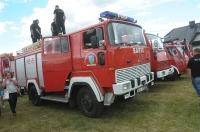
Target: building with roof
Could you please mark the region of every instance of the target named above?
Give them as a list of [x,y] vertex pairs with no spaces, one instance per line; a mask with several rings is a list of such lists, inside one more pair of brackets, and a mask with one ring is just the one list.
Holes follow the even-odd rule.
[[173,41],[174,40],[182,40],[186,39],[186,41],[194,47],[196,46],[200,46],[200,23],[195,23],[195,21],[191,21],[190,20],[189,25],[177,28],[172,29],[169,33],[165,35],[164,43]]

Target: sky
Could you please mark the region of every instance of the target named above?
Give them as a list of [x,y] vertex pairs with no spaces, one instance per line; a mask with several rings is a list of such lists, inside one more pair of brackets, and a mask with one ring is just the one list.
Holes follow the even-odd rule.
[[137,24],[141,25],[144,30],[148,33],[158,34],[160,37],[164,37],[167,33],[171,31],[172,29],[188,25],[190,21],[195,21],[195,23],[200,23],[200,17],[199,13],[200,7],[200,0],[135,0],[0,0],[0,54],[5,53],[12,53],[15,55],[17,51],[26,46],[31,44],[32,42],[30,35],[30,26],[33,20],[37,19],[41,22],[39,24],[41,28],[43,36],[50,36],[51,32],[50,27],[54,17],[53,12],[55,8],[55,5],[59,5],[60,8],[64,11],[67,18],[65,24],[66,29],[66,33],[69,33],[94,24],[98,23],[98,19],[101,12],[106,11],[110,11],[118,13],[122,15],[128,16],[133,18],[137,20]]

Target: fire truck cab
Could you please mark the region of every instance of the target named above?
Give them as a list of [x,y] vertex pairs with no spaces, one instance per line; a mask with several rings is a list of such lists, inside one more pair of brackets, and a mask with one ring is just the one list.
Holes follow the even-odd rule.
[[164,79],[164,77],[169,75],[173,74],[174,70],[174,69],[171,65],[169,60],[167,56],[168,53],[167,52],[164,48],[163,44],[160,37],[156,35],[148,33],[145,33],[145,34],[147,41],[148,46],[151,48],[151,53],[150,51],[151,57],[151,69],[153,73],[154,71],[155,78],[160,79]]
[[32,47],[39,47],[33,50],[28,51],[16,56],[16,73],[19,85],[27,87],[29,98],[33,104],[38,105],[42,104],[42,100],[49,100],[68,103],[72,106],[77,105],[83,114],[89,117],[98,117],[103,111],[104,105],[108,106],[112,104],[117,96],[122,96],[127,99],[132,97],[148,88],[148,85],[153,85],[154,75],[151,71],[150,62],[150,50],[146,43],[143,33],[142,27],[128,20],[127,18],[112,12],[106,11],[101,14],[101,17],[108,17],[113,15],[120,20],[114,19],[109,19],[92,26],[83,29],[75,32],[53,37],[43,37],[40,47],[32,45]]
[[174,41],[170,43],[165,43],[165,47],[167,50],[169,54],[168,59],[169,57],[170,63],[174,68],[175,69],[174,74],[170,75],[172,76],[168,76],[164,79],[169,80],[174,80],[180,77],[181,75],[182,74],[186,72],[187,70],[187,63],[189,59],[191,56],[190,50],[189,49],[188,44],[185,39],[184,41]]

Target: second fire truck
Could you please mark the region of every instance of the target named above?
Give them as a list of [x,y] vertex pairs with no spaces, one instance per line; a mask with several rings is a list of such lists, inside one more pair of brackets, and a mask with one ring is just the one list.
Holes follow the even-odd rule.
[[154,72],[155,78],[160,79],[164,79],[164,77],[171,75],[174,73],[174,68],[171,66],[169,58],[167,56],[168,52],[165,50],[162,42],[160,37],[156,35],[148,33],[146,33],[147,38],[145,39],[149,39],[147,41],[148,46],[151,48],[151,70]]

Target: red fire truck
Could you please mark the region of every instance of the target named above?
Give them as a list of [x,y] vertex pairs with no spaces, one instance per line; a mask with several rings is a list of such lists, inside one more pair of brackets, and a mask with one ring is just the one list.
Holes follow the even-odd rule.
[[[108,106],[112,104],[116,96],[124,96],[124,100],[132,97],[143,90],[147,89],[148,85],[153,85],[154,75],[151,71],[150,62],[150,50],[145,41],[142,27],[134,23],[129,18],[118,14],[106,11],[101,14],[101,17],[108,18],[108,19],[95,25],[83,29],[72,33],[54,37],[44,37],[41,43],[36,43],[22,49],[22,53],[15,57],[16,63],[16,75],[19,85],[23,87],[27,87],[29,98],[34,105],[40,105],[43,100],[49,100],[68,103],[72,106],[76,106],[77,105],[83,114],[89,117],[98,117],[103,111],[104,105]],[[113,19],[113,13],[115,17]]]
[[167,58],[167,54],[168,54],[166,50],[164,49],[163,44],[160,37],[156,35],[148,33],[145,33],[148,46],[152,49],[150,53],[151,55],[151,70],[154,72],[155,78],[160,79],[164,79],[164,77],[169,75],[173,74],[174,70],[174,69],[171,65],[169,59]]
[[188,46],[189,46],[187,42],[185,41],[187,40],[182,41],[176,40],[169,43],[165,43],[165,47],[169,53],[168,59],[169,58],[171,64],[174,68],[175,69],[174,74],[171,75],[166,77],[165,79],[168,80],[174,80],[180,77],[181,75],[182,74],[186,72],[187,68],[187,63],[189,59],[191,56],[191,54]]
[[3,78],[4,77],[4,73],[9,71],[10,72],[15,72],[15,63],[13,54],[11,53],[8,54],[4,53],[5,54],[1,54],[0,57],[0,74]]

